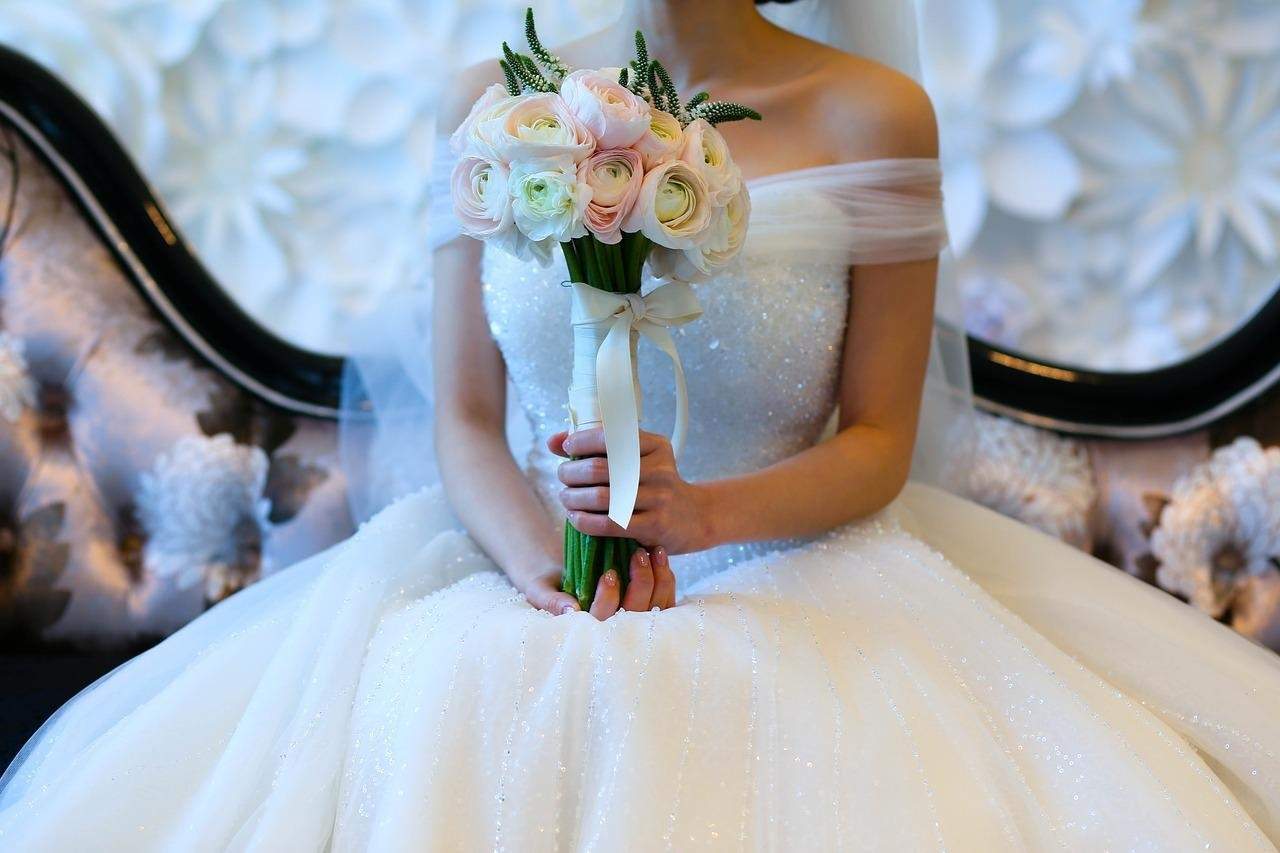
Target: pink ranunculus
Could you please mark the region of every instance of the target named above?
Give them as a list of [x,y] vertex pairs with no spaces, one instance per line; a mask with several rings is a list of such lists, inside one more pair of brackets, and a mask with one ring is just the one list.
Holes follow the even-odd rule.
[[642,154],[645,171],[650,170],[663,163],[668,162],[679,157],[684,145],[684,132],[679,120],[673,114],[657,109],[651,109],[649,129],[631,146]]
[[498,156],[510,164],[566,158],[576,164],[592,154],[596,147],[595,137],[574,114],[558,93],[537,93],[517,96],[511,105],[492,118],[480,121],[475,134],[490,142]]
[[599,149],[627,147],[632,145],[649,130],[651,107],[644,99],[636,95],[618,82],[619,68],[607,68],[598,70],[581,69],[570,73],[561,83],[560,94],[570,110],[594,135]]
[[517,98],[509,94],[504,85],[495,83],[490,86],[473,105],[467,117],[450,137],[450,148],[455,155],[472,154],[491,158],[495,153],[488,141],[483,135],[477,132],[481,124],[499,116],[516,103]]
[[681,160],[674,160],[658,166],[645,174],[639,196],[622,227],[627,232],[640,232],[659,246],[680,250],[694,248],[702,240],[710,224],[715,208],[710,199],[706,183],[694,168]]
[[634,206],[641,189],[644,175],[641,155],[632,148],[617,148],[597,152],[578,166],[578,182],[590,186],[593,194],[584,214],[586,228],[603,243],[614,244],[620,242],[622,225]]
[[511,199],[508,190],[509,173],[507,167],[501,163],[468,154],[458,160],[452,173],[451,184],[453,207],[463,233],[481,240],[500,237],[503,231],[515,227]]
[[737,194],[742,184],[741,172],[731,157],[728,146],[722,135],[706,119],[697,119],[684,128],[684,145],[680,157],[698,172],[706,183],[713,202],[721,207]]

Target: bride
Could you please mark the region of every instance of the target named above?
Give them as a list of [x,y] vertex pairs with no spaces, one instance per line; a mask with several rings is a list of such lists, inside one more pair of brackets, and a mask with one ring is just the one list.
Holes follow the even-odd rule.
[[[640,27],[683,86],[756,106],[768,120],[724,129],[750,183],[753,223],[739,261],[697,290],[706,314],[677,333],[695,412],[680,463],[658,429],[671,421],[674,391],[654,352],[641,351],[647,425],[638,511],[628,532],[641,541],[625,593],[606,575],[589,614],[559,590],[561,519],[591,533],[612,534],[601,435],[560,432],[569,361],[564,267],[541,269],[444,232],[434,261],[435,456],[441,481],[388,505],[347,541],[244,590],[85,691],[48,722],[5,775],[0,793],[0,848],[7,850],[270,850],[1033,849],[1272,850],[1280,835],[1280,660],[1170,598],[1019,524],[908,478],[929,354],[937,253],[945,240],[930,103],[907,75],[776,27],[747,0],[627,0],[617,24],[560,51],[574,66],[603,66],[630,52],[630,34]],[[841,11],[871,51],[895,26],[894,3],[807,0],[832,23]],[[510,453],[504,423],[509,385],[538,441],[521,463]],[[453,127],[497,69],[489,65],[461,75],[441,121]],[[421,445],[369,481],[425,465]],[[838,429],[820,441],[833,410]]]

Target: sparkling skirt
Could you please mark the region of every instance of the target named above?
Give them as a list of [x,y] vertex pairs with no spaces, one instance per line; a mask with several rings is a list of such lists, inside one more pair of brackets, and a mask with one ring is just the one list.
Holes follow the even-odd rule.
[[1180,849],[1271,850],[1280,833],[1280,659],[1164,595],[1020,525],[927,487],[912,486],[887,513],[809,543],[742,562],[699,582],[668,612],[622,614],[601,624],[581,613],[557,618],[532,610],[456,526],[438,492],[421,492],[388,508],[347,541],[230,598],[165,642],[92,685],[50,720],[6,774],[0,794],[0,850],[29,850],[829,850]]

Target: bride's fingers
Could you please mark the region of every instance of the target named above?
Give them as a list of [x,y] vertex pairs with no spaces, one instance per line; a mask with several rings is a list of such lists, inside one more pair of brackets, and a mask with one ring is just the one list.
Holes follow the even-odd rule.
[[559,431],[550,436],[546,442],[548,449],[557,456],[568,457],[568,453],[564,451],[564,443],[569,434],[567,431]]
[[580,610],[580,606],[574,597],[553,586],[549,582],[536,584],[526,591],[526,598],[532,606],[556,615],[568,613]]
[[560,499],[563,506],[569,510],[582,510],[594,512],[607,512],[609,501],[609,490],[607,486],[593,486],[578,488],[566,488],[560,491]]
[[620,587],[618,575],[615,570],[611,569],[600,578],[596,594],[589,611],[591,615],[600,620],[606,619],[613,615],[618,609],[619,603]]
[[569,486],[606,485],[609,481],[607,461],[606,457],[589,457],[568,461],[560,464],[558,470],[558,476],[562,483]]
[[[591,511],[570,509],[567,514],[568,519],[573,527],[580,532],[588,535],[613,537],[634,538],[625,530],[608,518],[604,511],[596,512]],[[638,517],[633,516],[633,527]]]
[[676,583],[665,548],[659,546],[650,551],[650,559],[654,581],[652,600],[654,606],[664,609],[674,606],[675,602]]
[[649,554],[644,548],[638,548],[633,555],[630,564],[630,574],[622,603],[622,608],[630,611],[645,612],[653,607],[654,575]]
[[[606,454],[606,447],[603,429],[598,427],[573,432],[558,443],[560,450],[559,455],[576,457],[601,456]],[[667,444],[668,440],[659,434],[642,431],[639,436],[639,448],[641,455],[646,455]],[[553,451],[557,452],[550,442],[557,437],[553,436],[548,445]]]

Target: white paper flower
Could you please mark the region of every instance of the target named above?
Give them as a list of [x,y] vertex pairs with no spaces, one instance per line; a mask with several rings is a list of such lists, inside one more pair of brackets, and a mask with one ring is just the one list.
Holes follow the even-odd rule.
[[1191,243],[1202,259],[1217,253],[1227,235],[1238,237],[1261,262],[1272,263],[1280,256],[1280,236],[1275,215],[1280,209],[1280,121],[1280,63],[1257,61],[1233,64],[1212,57],[1185,62],[1168,61],[1160,71],[1138,74],[1128,85],[1114,89],[1118,104],[1101,98],[1073,116],[1070,137],[1100,171],[1089,187],[1079,217],[1082,222],[1127,231],[1133,248],[1123,280],[1133,292],[1154,282]]
[[141,475],[136,501],[140,521],[148,538],[144,548],[144,569],[158,578],[171,579],[181,589],[202,582],[209,573],[219,578],[244,558],[241,553],[245,531],[258,534],[267,529],[270,501],[263,497],[269,461],[261,448],[235,444],[230,435],[222,434],[213,437],[187,436],[178,440],[168,453],[158,456],[151,471]]
[[[1041,124],[1053,115],[1042,115],[1039,106],[1047,100],[1036,85],[1053,86],[1023,67],[1021,76],[1011,75],[1000,65],[1016,57],[1002,54],[1001,21],[994,0],[924,0],[921,15],[922,57],[925,85],[934,102],[939,121],[944,195],[952,251],[961,256],[969,249],[986,219],[989,201],[1016,215],[1040,221],[1061,217],[1080,190],[1080,170],[1075,155],[1052,128]],[[1026,105],[1037,105],[1035,113],[1026,114]],[[1061,107],[1066,107],[1066,98],[1054,97]]]
[[[221,279],[256,292],[250,306],[284,286],[290,268],[279,238],[271,227],[271,217],[286,217],[296,209],[296,201],[282,181],[307,165],[307,151],[275,126],[271,112],[274,77],[266,67],[245,75],[233,75],[206,62],[189,63],[171,91],[170,123],[171,143],[158,181],[182,228]],[[277,227],[285,231],[289,226],[282,221]]]
[[958,276],[958,281],[965,326],[969,331],[987,341],[1011,348],[1017,348],[1038,319],[1036,306],[1031,297],[1010,279],[1000,275],[972,272]]
[[1148,0],[1144,15],[1153,25],[1152,34],[1166,45],[1192,53],[1218,52],[1234,56],[1261,56],[1273,54],[1280,39],[1280,5],[1273,0]]
[[16,422],[21,416],[23,409],[34,406],[36,401],[36,385],[29,373],[24,351],[23,342],[18,338],[6,332],[0,332],[0,416],[11,423]]
[[1098,495],[1087,452],[1079,442],[1009,420],[979,413],[966,438],[972,452],[957,455],[957,469],[952,476],[959,491],[974,501],[1082,548],[1090,545],[1088,517]]
[[1114,80],[1128,78],[1134,71],[1134,55],[1143,29],[1140,18],[1144,0],[1110,0],[1100,3],[1093,0],[1059,0],[1054,3],[1041,5],[1035,16],[1038,25],[1022,60],[1026,70],[1033,73],[1050,74],[1068,84],[1072,97],[1084,85],[1098,91]]
[[95,13],[109,19],[132,36],[131,40],[141,49],[147,52],[161,65],[172,65],[186,58],[194,47],[205,25],[224,0],[85,0],[87,7]]
[[1156,579],[1163,588],[1185,596],[1194,606],[1218,618],[1233,604],[1243,582],[1275,573],[1280,552],[1280,448],[1262,448],[1255,439],[1245,437],[1215,451],[1210,460],[1178,480],[1151,536],[1152,553],[1159,561]]

